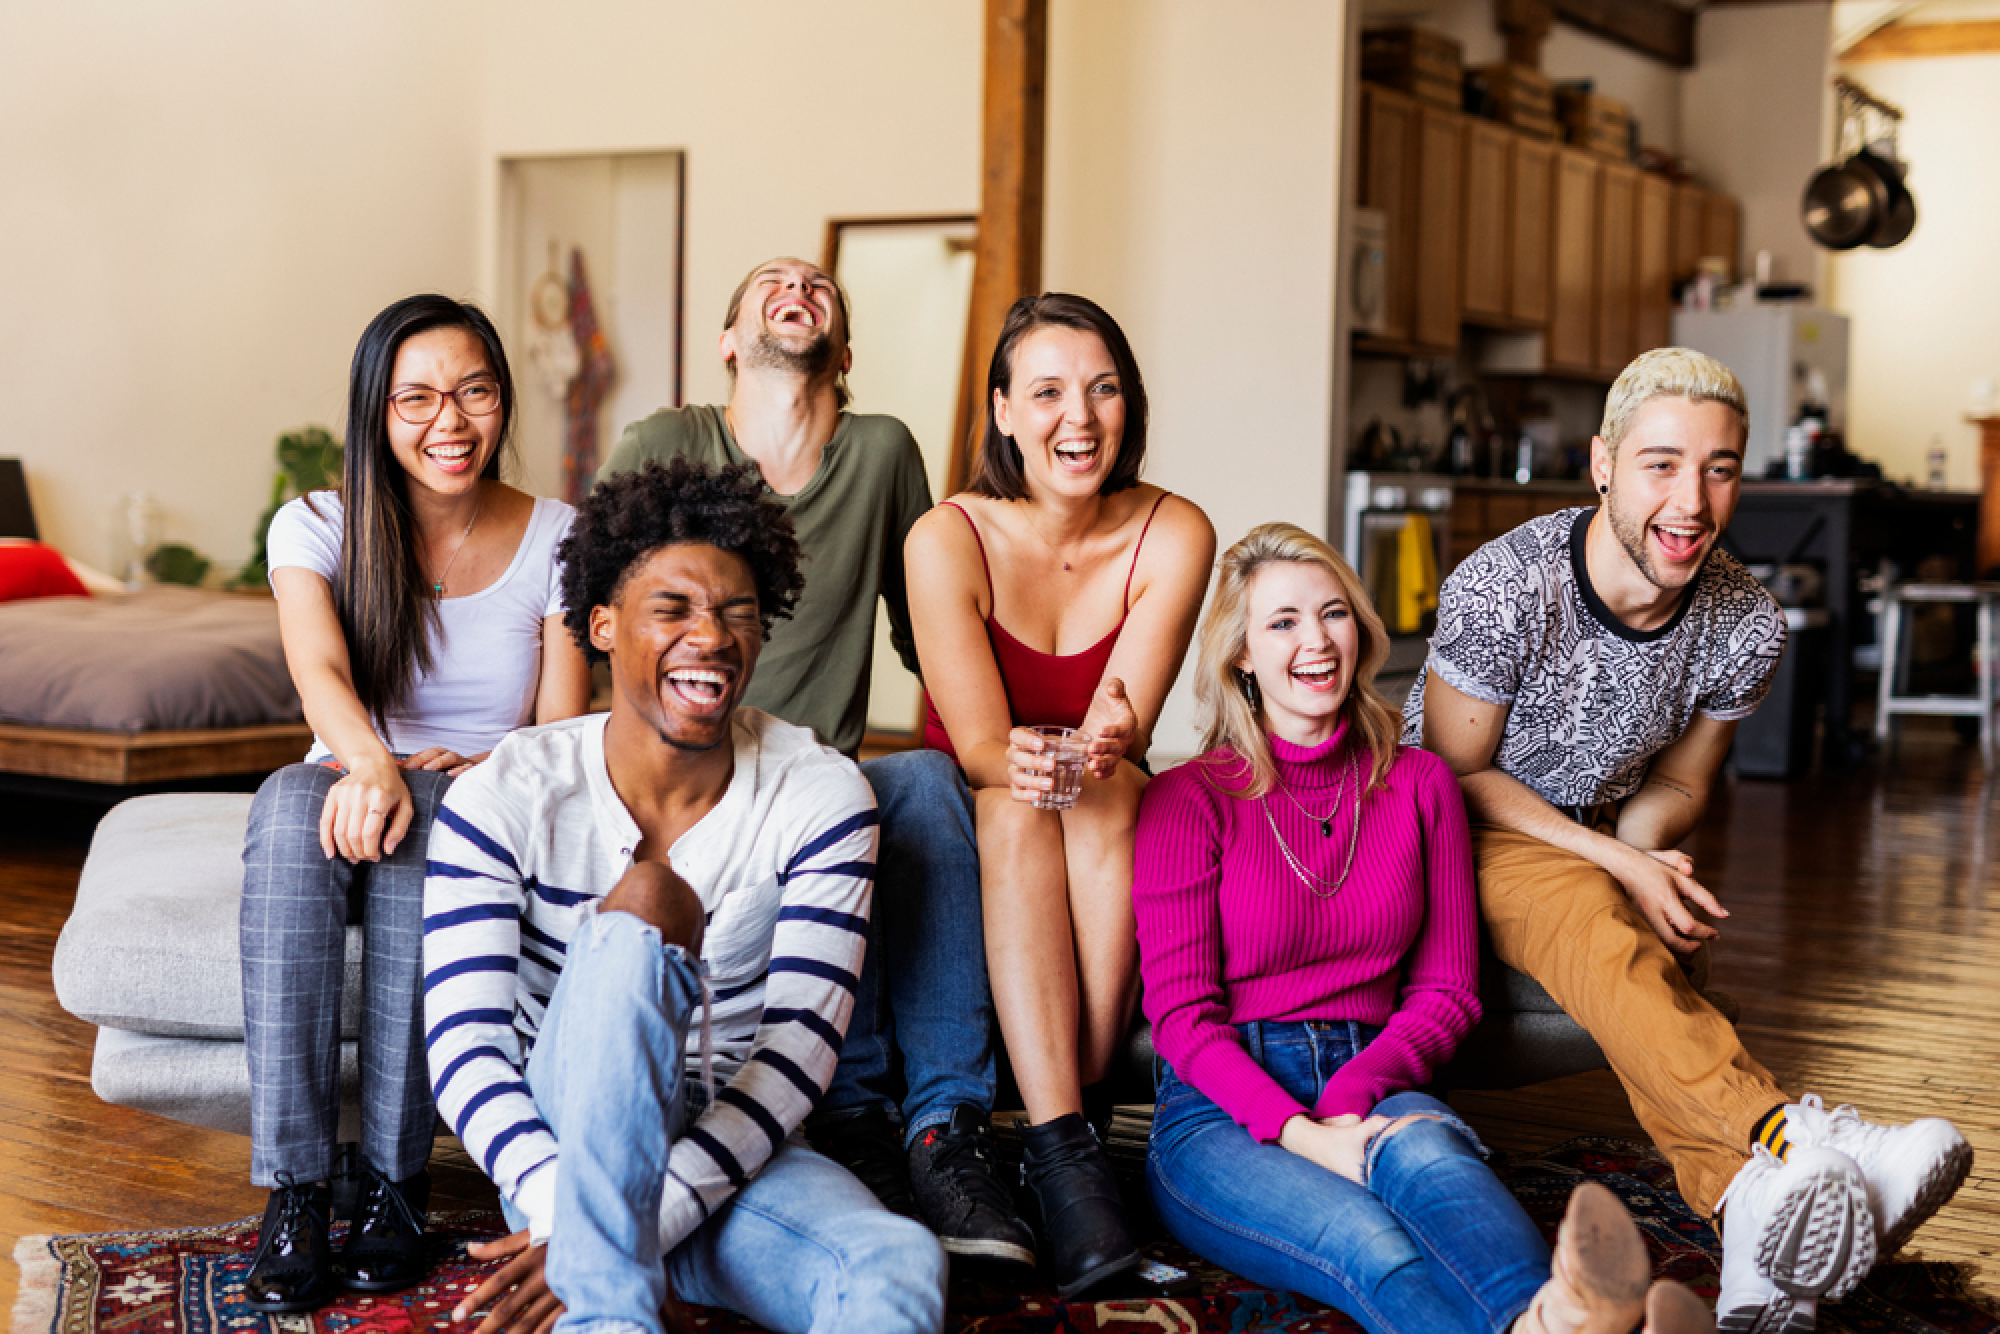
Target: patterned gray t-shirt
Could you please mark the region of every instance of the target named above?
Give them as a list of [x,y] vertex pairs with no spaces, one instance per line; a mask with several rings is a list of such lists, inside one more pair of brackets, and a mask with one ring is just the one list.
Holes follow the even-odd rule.
[[1726,722],[1751,714],[1767,692],[1784,643],[1786,622],[1774,599],[1732,556],[1712,550],[1675,617],[1656,631],[1634,631],[1615,618],[1589,584],[1583,539],[1595,509],[1575,509],[1537,518],[1479,548],[1444,581],[1429,659],[1405,705],[1404,744],[1421,745],[1425,685],[1431,671],[1468,697],[1509,708],[1494,765],[1558,806],[1586,806],[1624,798],[1642,785],[1652,757],[1681,737],[1697,713]]

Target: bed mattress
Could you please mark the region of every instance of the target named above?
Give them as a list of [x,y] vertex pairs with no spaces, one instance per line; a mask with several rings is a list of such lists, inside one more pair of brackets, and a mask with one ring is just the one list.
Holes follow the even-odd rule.
[[122,594],[31,599],[0,604],[0,722],[121,732],[222,728],[300,721],[302,710],[284,662],[275,601],[269,597],[158,587]]

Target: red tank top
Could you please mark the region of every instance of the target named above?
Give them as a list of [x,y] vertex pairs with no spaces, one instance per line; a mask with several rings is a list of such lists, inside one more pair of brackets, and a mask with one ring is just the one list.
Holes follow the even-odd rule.
[[[1097,644],[1072,655],[1048,654],[1029,647],[1007,632],[990,612],[986,620],[988,636],[1007,699],[1012,726],[1053,725],[1079,727],[1111,657],[1129,611],[1130,588],[1140,551],[1154,517],[1168,493],[1162,493],[1149,513],[1135,547],[1123,592],[1123,613],[1118,624]],[[958,757],[933,702],[926,693],[925,746]],[[942,502],[959,511],[973,529],[989,589],[989,605],[995,604],[990,566],[982,538],[970,514],[954,502]]]

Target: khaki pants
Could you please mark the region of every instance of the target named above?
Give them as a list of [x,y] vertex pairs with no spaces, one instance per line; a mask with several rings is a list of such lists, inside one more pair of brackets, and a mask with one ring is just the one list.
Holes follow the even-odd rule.
[[1534,978],[1598,1042],[1630,1097],[1637,1119],[1674,1167],[1683,1198],[1702,1216],[1711,1215],[1722,1192],[1748,1157],[1753,1126],[1769,1110],[1789,1100],[1767,1071],[1744,1049],[1729,1021],[1704,1000],[1620,885],[1597,864],[1524,834],[1483,824],[1473,826],[1480,903],[1499,959]]

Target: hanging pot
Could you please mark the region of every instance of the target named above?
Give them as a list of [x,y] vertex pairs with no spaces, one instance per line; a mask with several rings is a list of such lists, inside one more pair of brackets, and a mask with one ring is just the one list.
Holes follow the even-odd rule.
[[1848,250],[1868,242],[1889,210],[1888,187],[1882,178],[1867,166],[1852,160],[1822,168],[1809,180],[1802,202],[1802,217],[1806,230],[1818,244],[1833,250]]
[[1880,175],[1888,187],[1888,204],[1866,242],[1870,247],[1881,249],[1892,248],[1907,239],[1913,230],[1916,218],[1914,199],[1906,185],[1907,165],[1898,160],[1892,148],[1880,154],[1870,149],[1857,154],[1853,161]]

